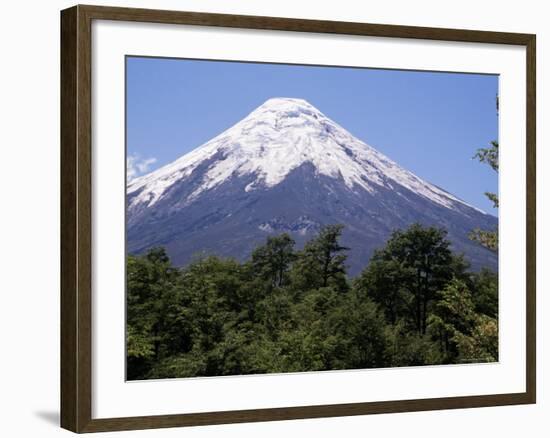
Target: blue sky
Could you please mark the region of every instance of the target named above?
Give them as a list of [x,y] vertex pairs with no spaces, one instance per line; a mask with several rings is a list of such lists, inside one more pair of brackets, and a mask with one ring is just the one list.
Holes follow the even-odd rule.
[[489,167],[471,159],[477,148],[486,146],[498,136],[498,120],[494,101],[498,92],[498,76],[488,75],[367,69],[171,59],[127,57],[127,152],[134,175],[146,173],[172,161],[199,146],[240,120],[270,97],[293,97],[305,99],[356,136],[412,172],[487,212],[498,214],[482,193],[498,191],[498,176]]

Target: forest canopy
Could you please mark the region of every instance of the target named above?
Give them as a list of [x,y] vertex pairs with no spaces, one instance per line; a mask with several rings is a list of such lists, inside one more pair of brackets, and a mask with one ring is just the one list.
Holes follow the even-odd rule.
[[153,248],[142,256],[129,255],[127,259],[127,379],[132,380],[185,377],[272,373],[498,361],[498,276],[488,269],[472,272],[463,256],[453,253],[444,229],[413,224],[408,229],[395,231],[383,247],[376,251],[360,275],[353,279],[348,277],[346,269],[346,248],[340,242],[343,225],[327,225],[299,251],[289,234],[268,237],[263,245],[257,247],[246,262],[214,256],[202,256],[183,268],[173,266],[164,248]]

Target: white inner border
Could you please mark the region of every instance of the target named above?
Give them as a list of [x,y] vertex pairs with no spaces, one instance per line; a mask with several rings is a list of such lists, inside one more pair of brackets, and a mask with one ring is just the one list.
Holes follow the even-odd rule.
[[[103,21],[95,20],[92,26],[92,51],[93,224],[92,273],[93,313],[92,329],[93,391],[93,418],[151,415],[424,398],[525,392],[525,298],[526,168],[525,47],[513,46],[316,34]],[[500,74],[500,262],[500,363],[482,364],[229,377],[173,379],[159,381],[125,382],[125,346],[124,342],[125,308],[125,146],[124,94],[125,90],[125,55],[135,55],[257,61],[270,62],[489,73]]]

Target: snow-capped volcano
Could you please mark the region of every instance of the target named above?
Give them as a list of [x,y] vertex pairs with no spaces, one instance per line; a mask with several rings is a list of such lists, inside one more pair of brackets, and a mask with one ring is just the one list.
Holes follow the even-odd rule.
[[[373,249],[384,242],[392,228],[401,228],[415,221],[445,226],[459,249],[471,249],[474,264],[480,256],[492,266],[496,263],[486,251],[467,239],[468,231],[476,227],[496,226],[496,219],[467,204],[449,193],[421,179],[354,136],[303,99],[274,98],[268,100],[239,122],[216,137],[170,164],[129,182],[127,189],[128,201],[128,241],[130,251],[141,251],[151,246],[164,244],[177,262],[184,263],[197,251],[202,250],[243,258],[269,233],[288,232],[304,239],[324,223],[344,223],[349,236],[363,237],[363,250],[356,250],[349,260],[365,265]],[[231,235],[217,235],[223,230],[230,231],[249,242],[248,246],[234,240]],[[457,227],[461,229],[459,237],[454,231]],[[210,241],[215,236],[219,244]],[[355,238],[353,248],[359,244]]]
[[140,191],[130,204],[131,209],[143,203],[150,207],[163,197],[173,183],[186,178],[203,162],[217,155],[219,159],[213,162],[204,176],[202,183],[186,200],[190,202],[200,194],[222,184],[234,176],[256,175],[255,179],[245,187],[246,191],[278,185],[293,170],[306,163],[311,163],[318,174],[342,180],[350,190],[366,190],[372,193],[379,187],[393,188],[392,183],[401,185],[445,207],[452,208],[455,203],[465,203],[450,194],[424,181],[400,166],[370,146],[359,140],[303,99],[289,98],[271,98],[238,123],[203,145],[170,164],[145,176],[131,181],[128,187],[128,194]]

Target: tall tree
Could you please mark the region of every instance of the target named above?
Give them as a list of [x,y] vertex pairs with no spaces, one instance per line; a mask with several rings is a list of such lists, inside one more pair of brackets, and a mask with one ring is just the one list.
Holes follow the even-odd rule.
[[346,271],[345,261],[347,257],[345,253],[348,248],[340,244],[340,239],[344,226],[339,225],[327,225],[321,228],[317,237],[306,243],[303,250],[298,255],[294,279],[298,278],[299,282],[303,285],[311,289],[325,287],[332,285],[336,287],[341,291],[347,290]]
[[447,231],[433,227],[424,227],[417,223],[405,230],[393,232],[385,247],[375,252],[368,267],[363,271],[356,284],[359,289],[363,291],[381,305],[392,324],[400,317],[404,318],[412,324],[418,334],[422,335],[426,333],[429,310],[438,290],[442,288],[456,275],[461,276],[466,268],[465,263],[453,256],[450,247],[450,243],[446,238]]
[[269,281],[273,287],[281,287],[287,282],[288,276],[288,271],[292,262],[296,259],[294,248],[295,241],[287,234],[285,233],[279,236],[268,237],[266,243],[253,251],[251,258],[251,262],[254,272],[262,278]]

